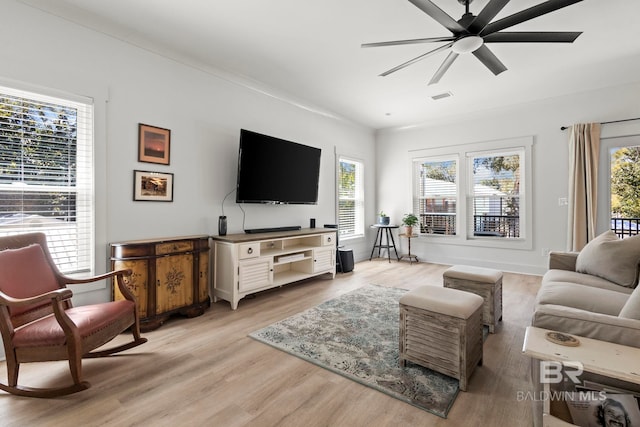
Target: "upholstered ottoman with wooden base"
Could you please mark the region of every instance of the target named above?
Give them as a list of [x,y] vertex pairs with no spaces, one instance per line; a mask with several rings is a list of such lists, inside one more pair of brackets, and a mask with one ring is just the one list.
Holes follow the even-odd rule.
[[405,367],[406,360],[460,380],[460,390],[466,391],[468,380],[476,365],[481,365],[483,356],[482,313],[483,300],[480,296],[463,291],[435,286],[423,286],[406,293],[399,301],[400,314],[399,337],[399,365]]
[[489,332],[494,333],[498,321],[502,320],[502,283],[503,273],[497,270],[486,268],[461,265],[455,265],[447,269],[443,274],[443,281],[444,287],[461,290],[473,293],[480,296],[484,299],[483,316],[483,323],[489,327]]

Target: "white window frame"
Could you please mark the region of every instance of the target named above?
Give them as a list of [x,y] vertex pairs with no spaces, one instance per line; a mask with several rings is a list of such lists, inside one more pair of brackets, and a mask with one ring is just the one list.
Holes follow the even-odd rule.
[[[476,185],[473,172],[474,164],[474,159],[480,157],[504,157],[516,155],[519,156],[519,166],[521,171],[525,171],[525,154],[523,146],[517,148],[513,148],[473,152],[467,152],[467,172],[468,182],[466,188],[467,194],[466,194],[468,210],[467,217],[468,218],[467,225],[468,226],[467,235],[474,238],[480,238],[481,236],[474,236],[474,200],[476,196]],[[510,240],[514,240],[526,238],[526,229],[525,225],[522,221],[522,212],[519,212],[519,229],[518,231],[519,237],[509,237]],[[521,178],[520,191],[518,195],[519,201],[519,208],[522,209],[522,201],[527,198],[524,192],[523,183]],[[490,239],[505,239],[506,237],[486,237]]]
[[460,161],[459,157],[456,153],[455,155],[450,155],[431,157],[414,158],[412,162],[413,190],[413,198],[412,205],[413,213],[418,217],[421,225],[421,219],[419,210],[416,205],[418,200],[425,199],[420,190],[420,181],[421,177],[418,174],[419,168],[423,163],[428,162],[434,163],[452,161],[456,163],[456,171],[455,184],[456,192],[455,197],[456,203],[455,226],[456,232],[453,234],[445,234],[423,233],[420,226],[415,230],[419,235],[442,236],[455,236],[458,232],[459,227],[458,216],[460,201]]
[[597,216],[596,233],[599,234],[611,229],[611,153],[613,149],[635,146],[640,146],[640,134],[636,135],[630,135],[601,138],[599,161],[598,186]]
[[36,231],[44,232],[47,236],[48,246],[54,260],[64,274],[88,273],[92,274],[95,270],[95,232],[94,169],[93,148],[94,107],[92,99],[73,95],[67,96],[44,89],[30,90],[19,89],[2,84],[0,88],[0,94],[71,107],[77,110],[76,184],[61,187],[43,186],[28,184],[20,185],[0,183],[0,188],[4,191],[18,192],[43,190],[54,191],[58,189],[65,191],[76,191],[76,214],[75,221],[55,225],[32,223],[26,221],[0,226],[0,235],[11,235]]
[[[364,161],[350,156],[338,155],[336,167],[336,216],[338,224],[338,237],[340,241],[364,237],[365,229],[365,205],[364,178],[365,170]],[[341,184],[340,175],[340,165],[342,162],[353,163],[356,168],[356,186],[354,198],[342,198],[340,188]],[[354,201],[354,231],[351,233],[343,233],[340,229],[340,200],[350,200]]]
[[[467,159],[471,156],[480,153],[484,155],[497,155],[510,152],[519,151],[523,153],[520,188],[521,188],[520,212],[521,234],[519,238],[504,238],[476,236],[469,232],[469,213],[474,208],[470,205],[468,188],[472,183],[472,165],[468,160],[465,167],[459,163],[458,172],[458,201],[456,211],[456,235],[421,234],[420,238],[428,239],[438,243],[472,246],[531,250],[533,246],[532,209],[532,200],[533,194],[531,187],[533,136],[526,136],[500,140],[486,141],[469,144],[451,145],[442,145],[436,148],[412,150],[408,153],[413,172],[413,162],[422,159],[451,158],[456,156],[460,159]],[[416,174],[412,172],[413,189],[412,200],[416,191]]]

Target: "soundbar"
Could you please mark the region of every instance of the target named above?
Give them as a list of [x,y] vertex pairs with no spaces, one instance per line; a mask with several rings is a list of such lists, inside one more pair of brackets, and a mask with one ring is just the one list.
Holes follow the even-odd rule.
[[244,229],[245,233],[250,234],[263,233],[270,232],[289,231],[300,230],[302,226],[284,226],[282,227],[261,228],[249,229]]

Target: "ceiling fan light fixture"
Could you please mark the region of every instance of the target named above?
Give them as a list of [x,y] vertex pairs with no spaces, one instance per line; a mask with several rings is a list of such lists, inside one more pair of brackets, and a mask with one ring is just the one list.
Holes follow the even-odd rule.
[[434,0],[408,0],[415,6],[452,33],[451,37],[434,37],[363,44],[362,47],[385,46],[430,43],[446,43],[380,74],[386,76],[409,66],[432,55],[445,51],[450,51],[427,85],[436,85],[459,55],[471,53],[496,76],[508,69],[485,44],[498,42],[507,43],[571,43],[582,33],[566,31],[501,31],[582,1],[584,0],[549,0],[499,19],[494,20],[511,0],[480,0],[486,4],[476,16],[470,12],[469,7],[473,0],[456,0],[465,7],[465,12],[460,19],[456,20],[437,6]]
[[484,42],[482,38],[476,35],[470,35],[459,39],[454,42],[452,46],[452,51],[458,54],[463,54],[470,53],[476,50],[482,46]]

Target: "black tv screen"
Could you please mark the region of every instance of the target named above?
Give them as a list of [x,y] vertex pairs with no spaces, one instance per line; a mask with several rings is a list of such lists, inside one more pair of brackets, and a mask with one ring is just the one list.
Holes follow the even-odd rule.
[[239,150],[236,196],[236,203],[307,204],[317,204],[321,149],[316,148],[250,131],[241,128]]

